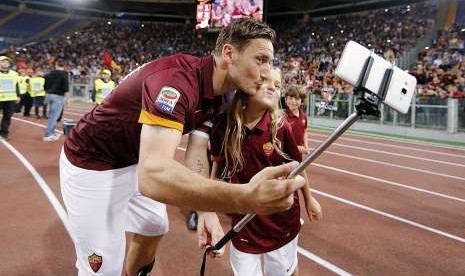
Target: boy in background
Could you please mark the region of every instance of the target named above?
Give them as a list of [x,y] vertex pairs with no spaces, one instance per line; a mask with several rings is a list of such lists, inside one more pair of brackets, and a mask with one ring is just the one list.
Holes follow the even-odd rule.
[[299,151],[303,154],[308,154],[310,151],[308,144],[308,136],[307,131],[308,119],[307,115],[301,108],[307,97],[307,96],[302,86],[293,85],[288,87],[285,93],[285,97],[286,111],[285,109],[286,118],[290,125],[291,125],[295,140],[298,146]]

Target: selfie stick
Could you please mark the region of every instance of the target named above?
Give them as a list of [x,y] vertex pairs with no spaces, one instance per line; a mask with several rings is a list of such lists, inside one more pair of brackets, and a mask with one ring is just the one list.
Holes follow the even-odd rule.
[[[361,89],[356,88],[354,94],[358,91],[364,93],[364,95],[360,100],[355,107],[356,111],[351,115],[322,142],[287,176],[287,179],[293,178],[303,172],[308,165],[309,165],[318,157],[338,138],[354,123],[364,115],[371,115],[378,116],[379,114],[378,106],[380,101],[377,97],[375,97]],[[204,256],[204,260],[201,267],[201,275],[204,275],[205,263],[205,257],[208,252],[219,250],[250,222],[257,214],[248,214],[237,223],[234,227],[227,232],[225,236],[218,241],[215,245],[207,248]]]
[[[360,93],[362,95],[355,107],[356,111],[351,115],[323,141],[287,176],[287,180],[295,177],[304,171],[307,166],[309,165],[318,157],[338,138],[354,123],[364,115],[379,116],[379,104],[384,100],[385,92],[387,89],[387,84],[391,81],[392,71],[391,69],[386,70],[381,86],[380,96],[374,94],[364,88],[367,80],[368,75],[367,72],[370,72],[374,59],[371,55],[367,60],[364,65],[363,73],[358,82],[359,85],[354,89],[354,94]],[[251,221],[257,214],[247,214],[231,229],[213,246],[207,248],[204,254],[200,272],[200,276],[204,276],[206,257],[207,253],[210,252],[218,251]]]

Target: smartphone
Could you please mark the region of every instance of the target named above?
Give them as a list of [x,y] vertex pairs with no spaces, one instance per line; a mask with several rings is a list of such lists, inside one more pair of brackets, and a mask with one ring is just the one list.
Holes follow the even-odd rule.
[[399,112],[405,114],[408,112],[416,86],[417,82],[416,78],[398,67],[394,67],[392,70],[392,74],[390,80],[387,84],[387,88],[385,92],[383,103],[389,106]]
[[345,46],[335,70],[335,74],[342,79],[352,85],[356,87],[361,83],[362,79],[362,73],[367,65],[368,60],[370,56],[370,51],[366,48],[359,44],[353,41],[349,41]]
[[416,78],[379,56],[373,53],[368,49],[361,45],[353,41],[349,41],[346,45],[343,51],[335,71],[336,75],[340,78],[354,86],[365,89],[381,98],[382,102],[397,111],[403,113],[407,113],[413,96],[416,85]]

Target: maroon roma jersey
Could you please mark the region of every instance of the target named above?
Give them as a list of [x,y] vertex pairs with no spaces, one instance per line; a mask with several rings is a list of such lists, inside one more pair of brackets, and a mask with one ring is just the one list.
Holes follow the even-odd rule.
[[222,96],[214,97],[212,77],[213,71],[213,56],[201,58],[182,54],[177,54],[172,56],[163,57],[143,65],[125,77],[122,81],[103,102],[81,118],[77,124],[72,130],[64,145],[65,154],[72,164],[85,169],[96,170],[105,170],[121,168],[136,164],[139,156],[140,136],[142,124],[155,125],[176,129],[185,134],[197,129],[206,132],[212,124],[207,122],[220,110],[222,102]]
[[[281,142],[283,152],[287,155],[289,159],[282,156],[273,149],[270,138],[271,134],[269,127],[271,120],[271,115],[267,112],[256,126],[250,130],[246,128],[246,134],[241,149],[244,161],[243,169],[235,173],[230,180],[231,183],[248,183],[251,178],[265,167],[279,165],[295,160],[300,162],[302,157],[297,147],[290,125],[284,119],[284,123],[277,133],[277,137]],[[300,211],[298,193],[294,192],[294,204],[289,210],[279,213],[271,215],[258,215],[241,230],[232,240],[235,247],[240,251],[253,254],[260,254],[275,250],[283,246],[295,238],[300,230]],[[226,127],[226,116],[222,116],[214,122],[210,138],[212,157],[213,160],[219,162],[219,167],[224,169],[224,156],[222,148]],[[232,214],[232,225],[236,224],[245,216],[237,214]],[[217,175],[221,175],[221,170]]]
[[288,121],[292,128],[293,134],[294,134],[294,138],[297,144],[297,145],[302,146],[304,145],[304,135],[307,128],[308,121],[306,113],[300,110],[299,111],[299,116],[295,116],[289,109],[286,109],[285,112],[287,121]]

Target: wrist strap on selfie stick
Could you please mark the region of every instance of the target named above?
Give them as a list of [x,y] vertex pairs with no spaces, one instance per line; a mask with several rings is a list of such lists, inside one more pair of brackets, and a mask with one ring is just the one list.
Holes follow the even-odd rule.
[[[287,178],[292,178],[298,175],[319,156],[338,138],[354,123],[364,115],[368,115],[379,116],[378,106],[380,100],[376,97],[371,98],[369,94],[365,94],[356,105],[356,112],[351,115],[322,142],[289,174]],[[207,248],[204,253],[200,271],[200,275],[204,276],[207,254],[212,251],[219,250],[228,242],[254,218],[256,214],[247,214],[243,219],[236,224],[233,228],[228,231],[226,235],[219,240],[215,245]],[[359,92],[363,92],[363,91],[355,89]]]

